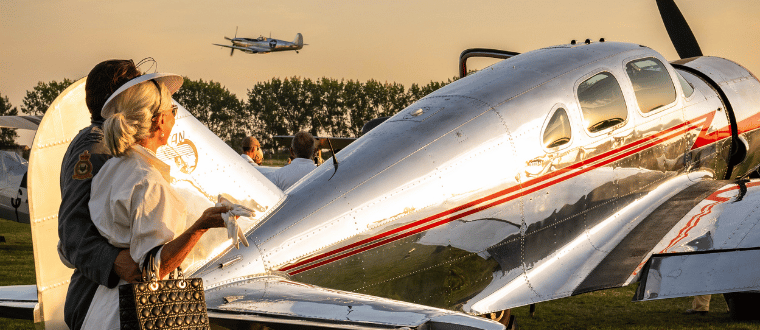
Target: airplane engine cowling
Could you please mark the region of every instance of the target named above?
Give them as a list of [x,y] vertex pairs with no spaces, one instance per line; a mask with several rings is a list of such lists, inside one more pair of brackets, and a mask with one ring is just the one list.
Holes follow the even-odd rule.
[[760,118],[757,114],[756,106],[760,100],[760,82],[754,75],[741,65],[723,58],[707,56],[684,59],[672,62],[673,66],[696,75],[714,88],[720,96],[731,121],[734,150],[732,152],[731,163],[734,167],[729,179],[739,178],[747,175],[758,168],[760,164],[760,156],[748,155],[747,150],[756,150],[760,145]]

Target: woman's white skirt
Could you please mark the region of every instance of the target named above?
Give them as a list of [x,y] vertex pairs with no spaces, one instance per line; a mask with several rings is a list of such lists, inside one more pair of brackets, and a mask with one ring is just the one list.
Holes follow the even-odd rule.
[[104,329],[113,330],[120,330],[119,301],[119,285],[128,284],[125,280],[121,280],[115,288],[111,289],[105,286],[100,285],[96,291],[83,323],[82,330],[88,330]]

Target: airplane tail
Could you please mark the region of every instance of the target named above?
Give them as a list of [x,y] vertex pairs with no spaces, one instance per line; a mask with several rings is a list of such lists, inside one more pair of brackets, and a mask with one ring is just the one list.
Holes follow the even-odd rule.
[[299,47],[297,48],[300,49],[302,48],[304,44],[303,43],[303,37],[301,33],[297,33],[297,34],[293,42],[295,44]]
[[66,328],[63,318],[63,308],[70,278],[73,271],[64,265],[59,258],[57,250],[58,236],[58,211],[61,199],[58,187],[60,169],[60,165],[68,146],[68,142],[83,128],[89,125],[89,117],[84,95],[86,77],[77,81],[61,93],[49,107],[36,132],[30,155],[27,177],[29,212],[32,236],[39,308],[35,313],[35,319],[44,322],[44,326],[49,329]]

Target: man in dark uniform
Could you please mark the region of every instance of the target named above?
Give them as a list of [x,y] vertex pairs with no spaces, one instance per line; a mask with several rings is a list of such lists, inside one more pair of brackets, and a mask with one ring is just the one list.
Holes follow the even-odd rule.
[[103,140],[101,109],[110,95],[124,83],[141,74],[132,60],[109,60],[100,63],[93,68],[88,75],[85,87],[87,106],[91,115],[91,125],[80,131],[70,144],[63,159],[60,176],[61,202],[58,215],[59,251],[62,258],[75,268],[69,286],[64,309],[64,319],[69,328],[76,330],[81,328],[93,297],[99,284],[112,288],[118,284],[120,278],[130,282],[136,282],[141,276],[138,265],[131,259],[128,249],[120,249],[110,245],[106,239],[101,236],[91,219],[88,206],[92,178],[100,169],[105,162],[112,157]]

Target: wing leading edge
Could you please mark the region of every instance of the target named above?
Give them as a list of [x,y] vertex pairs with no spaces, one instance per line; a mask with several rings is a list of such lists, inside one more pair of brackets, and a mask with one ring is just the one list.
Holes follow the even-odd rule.
[[755,265],[760,264],[760,232],[754,228],[760,228],[760,181],[750,181],[723,185],[691,209],[658,244],[651,252],[652,256],[644,266],[641,272],[641,282],[634,300],[641,301],[698,295],[760,290],[760,276]]
[[7,318],[32,320],[36,322],[35,311],[38,307],[37,293],[37,289],[36,285],[20,285],[16,286],[8,286],[0,287],[0,317]]
[[243,51],[253,53],[257,53],[268,52],[271,50],[267,49],[260,49],[252,47],[241,47],[232,45],[212,44],[214,45],[229,48],[235,49]]
[[486,319],[452,311],[377,297],[323,288],[291,281],[279,276],[262,276],[238,281],[207,289],[205,294],[210,318],[212,323],[232,328],[244,327],[253,322],[273,326],[293,325],[306,326],[323,329],[348,328],[386,329],[404,327],[416,328],[425,327],[432,329],[446,329],[454,327],[461,329],[504,329],[503,325]]

